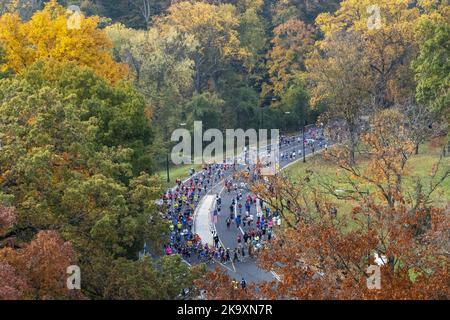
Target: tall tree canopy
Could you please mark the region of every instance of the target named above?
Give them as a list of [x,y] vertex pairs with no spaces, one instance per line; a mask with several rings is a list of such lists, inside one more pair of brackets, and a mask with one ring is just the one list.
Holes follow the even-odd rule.
[[268,56],[268,70],[270,77],[270,83],[263,88],[263,94],[275,97],[282,97],[286,90],[292,85],[293,81],[301,72],[305,70],[304,65],[305,55],[312,50],[313,44],[313,32],[310,26],[299,20],[292,20],[280,25],[274,29],[274,37],[272,41],[273,47]]
[[[82,268],[84,280],[83,292],[92,298],[114,297],[104,285],[105,277],[112,283],[128,277],[127,268],[120,268],[113,275],[105,271],[119,259],[126,259],[129,264],[145,263],[136,261],[137,253],[146,240],[157,253],[165,240],[167,227],[160,217],[155,202],[161,192],[158,178],[150,176],[146,173],[134,174],[135,148],[146,139],[140,136],[148,130],[143,99],[126,86],[112,88],[102,79],[94,75],[91,70],[71,64],[62,67],[56,64],[40,62],[25,73],[12,79],[5,79],[0,82],[0,137],[2,144],[0,164],[2,196],[16,208],[17,222],[2,236],[1,241],[13,241],[17,246],[32,238],[41,230],[53,230],[58,232],[64,240],[69,241],[76,254],[76,263]],[[152,262],[146,262],[147,268],[153,269]],[[2,215],[2,221],[9,220],[8,216]]]
[[112,44],[104,30],[98,29],[99,18],[95,17],[84,17],[80,14],[80,28],[71,28],[68,23],[69,14],[66,9],[57,4],[56,0],[51,0],[43,10],[35,13],[30,21],[22,21],[17,13],[7,14],[0,17],[0,45],[6,52],[6,62],[1,67],[3,71],[10,69],[18,73],[22,72],[37,60],[49,58],[62,62],[67,61],[75,62],[80,65],[91,67],[97,74],[102,76],[114,83],[127,76],[127,68],[125,64],[116,63],[111,56]]
[[450,112],[450,65],[449,57],[450,51],[450,24],[449,19],[450,15],[448,6],[442,4],[437,11],[432,13],[430,17],[426,17],[419,26],[419,35],[422,39],[419,55],[413,64],[417,85],[417,91],[416,96],[418,101],[427,104],[432,111],[438,112],[443,115],[448,115]]
[[[324,40],[319,43],[320,47],[325,48],[330,37],[337,32],[355,32],[361,35],[360,41],[362,41],[361,49],[363,50],[366,61],[365,69],[370,73],[370,80],[372,84],[370,91],[376,105],[384,108],[389,106],[403,97],[406,90],[411,90],[411,86],[405,86],[412,77],[410,66],[411,61],[417,49],[417,44],[415,40],[414,26],[419,16],[419,7],[410,7],[410,0],[379,1],[363,0],[345,0],[340,3],[340,7],[334,14],[324,13],[317,17],[316,22],[325,36]],[[377,6],[380,10],[380,25],[371,27],[368,23],[371,13],[367,9],[372,6]]]
[[217,80],[218,76],[224,69],[230,59],[241,59],[247,57],[247,52],[241,47],[237,30],[239,26],[239,21],[237,12],[235,7],[227,4],[213,5],[201,2],[182,2],[172,5],[168,10],[168,15],[160,18],[156,23],[162,28],[175,27],[181,32],[192,35],[199,44],[193,58],[195,65],[195,89],[199,93],[204,89],[213,86],[214,88],[214,83],[208,82]]

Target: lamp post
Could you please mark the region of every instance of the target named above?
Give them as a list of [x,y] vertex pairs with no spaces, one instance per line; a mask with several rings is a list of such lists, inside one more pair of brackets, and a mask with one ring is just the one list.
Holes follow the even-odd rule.
[[290,115],[292,113],[289,111],[284,112],[285,115]]
[[170,182],[170,178],[169,163],[169,153],[167,153],[166,156],[166,166],[167,180],[168,184]]
[[262,110],[261,111],[261,117],[260,126],[262,130],[264,127],[264,113],[266,102],[270,101],[270,104],[278,99],[272,96],[268,96],[263,99],[261,105]]
[[[170,174],[169,157],[169,153],[167,153],[166,156],[166,168],[167,182],[170,183]],[[180,123],[179,125],[182,127],[184,127],[188,124],[184,123]]]
[[303,123],[302,129],[302,133],[303,139],[302,138],[303,154],[303,163],[306,163],[305,146],[305,127],[307,123],[306,119]]
[[264,125],[264,108],[266,107],[262,106],[261,115],[261,129],[263,129]]

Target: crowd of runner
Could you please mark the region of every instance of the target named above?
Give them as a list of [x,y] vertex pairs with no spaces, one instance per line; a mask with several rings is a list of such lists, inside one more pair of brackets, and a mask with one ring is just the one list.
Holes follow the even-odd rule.
[[[269,206],[246,189],[246,184],[239,173],[238,164],[206,164],[197,174],[192,168],[189,172],[189,178],[184,182],[178,179],[174,188],[167,190],[163,197],[163,203],[165,210],[164,217],[169,223],[170,236],[164,247],[165,255],[179,254],[185,260],[192,263],[202,262],[207,263],[218,262],[224,264],[242,262],[254,257],[266,242],[272,241],[274,234],[274,227],[281,225],[281,217],[279,212],[271,210]],[[223,208],[223,200],[220,194],[215,193],[215,200],[211,215],[212,225],[225,224],[227,229],[236,235],[234,244],[226,247],[217,232],[213,233],[213,245],[203,243],[200,237],[194,230],[194,213],[200,201],[208,192],[212,193],[214,187],[223,184],[228,208]],[[280,147],[285,150],[280,155],[280,160],[294,159],[301,156],[303,151],[302,144],[304,139],[300,136],[289,137],[281,136]],[[305,145],[314,153],[316,147],[327,149],[323,129],[310,129],[306,132]],[[254,166],[247,165],[243,171],[253,181],[261,178],[260,174]],[[243,277],[240,283],[235,280],[231,282],[236,290],[239,286],[246,291],[246,282]],[[230,245],[229,235],[227,244]]]
[[[287,151],[280,153],[280,160],[285,161],[290,160],[294,160],[298,157],[302,156],[303,152],[303,136],[281,136],[280,141],[280,147],[287,147]],[[317,148],[320,149],[328,147],[325,141],[325,136],[323,128],[314,128],[312,129],[308,129],[305,133],[305,138],[304,143],[306,148],[309,148],[314,155]]]
[[276,211],[273,215],[269,207],[265,206],[262,200],[249,193],[245,194],[244,184],[234,183],[231,188],[227,187],[227,192],[232,198],[228,214],[222,214],[222,198],[217,194],[215,205],[213,212],[213,223],[225,223],[228,231],[236,231],[235,245],[230,249],[221,244],[218,234],[214,234],[214,246],[217,251],[217,259],[222,263],[233,262],[242,262],[248,257],[253,257],[266,241],[270,242],[273,236],[273,227],[280,224],[280,217]]
[[164,218],[169,221],[170,240],[164,245],[165,255],[178,254],[182,255],[186,259],[190,261],[192,257],[196,257],[201,261],[211,260],[212,256],[212,251],[207,244],[203,245],[199,236],[193,232],[194,218],[194,212],[202,197],[207,194],[210,189],[232,171],[236,170],[236,166],[228,164],[214,164],[210,165],[205,165],[201,171],[196,174],[191,168],[190,173],[190,178],[183,182],[179,178],[176,182],[176,187],[167,191],[163,198],[166,211]]
[[[273,226],[280,223],[279,216],[276,212],[272,214],[269,207],[265,206],[264,202],[249,194],[244,195],[245,182],[238,183],[233,175],[236,171],[236,165],[224,164],[205,165],[199,173],[190,172],[190,178],[183,182],[179,178],[176,182],[176,187],[168,190],[163,199],[166,210],[164,218],[169,221],[170,238],[164,246],[165,255],[180,254],[185,260],[208,263],[215,260],[224,264],[231,262],[243,261],[248,257],[252,257],[261,247],[265,241],[271,241],[273,234]],[[227,193],[233,195],[228,215],[223,213],[221,196],[217,193],[212,214],[213,223],[217,223],[220,216],[220,223],[227,224],[227,229],[236,228],[244,233],[236,237],[236,245],[232,248],[225,247],[221,242],[217,233],[213,235],[214,246],[202,242],[201,238],[194,231],[194,212],[202,197],[208,193],[215,184],[223,183]],[[250,166],[246,170],[251,171]]]
[[[248,257],[252,257],[261,249],[265,242],[270,242],[274,236],[273,227],[281,224],[281,218],[278,212],[274,212],[261,200],[246,190],[244,181],[236,177],[237,165],[223,163],[205,165],[200,172],[196,173],[191,168],[189,179],[183,182],[178,178],[175,187],[167,191],[163,199],[166,208],[165,217],[169,222],[170,237],[164,247],[165,255],[180,254],[186,261],[197,262],[207,262],[217,261],[224,264],[245,261]],[[223,184],[228,199],[232,196],[231,205],[227,208],[223,208],[221,195],[217,193],[211,217],[213,224],[221,223],[226,225],[228,231],[235,230],[237,235],[234,244],[230,247],[225,246],[217,233],[213,234],[213,245],[203,243],[201,238],[194,231],[194,212],[202,197],[212,190],[212,186]],[[311,148],[315,148],[316,144],[322,148],[324,144],[324,135],[322,129],[311,129],[307,131],[308,138],[304,142]],[[302,137],[287,137],[281,136],[281,146],[302,144]],[[300,147],[297,153],[293,151],[281,153],[281,158],[294,158],[302,152]],[[259,178],[258,173],[253,166],[247,166],[246,171],[254,180]]]

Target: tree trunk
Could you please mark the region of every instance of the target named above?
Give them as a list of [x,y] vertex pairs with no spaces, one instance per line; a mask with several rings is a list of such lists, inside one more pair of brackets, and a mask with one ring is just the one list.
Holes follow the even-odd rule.
[[198,94],[202,93],[201,92],[201,82],[200,65],[200,58],[197,58],[195,61],[195,92]]
[[355,160],[355,152],[357,141],[355,125],[353,124],[349,124],[350,143],[349,158],[349,163],[352,165],[354,165],[356,161]]

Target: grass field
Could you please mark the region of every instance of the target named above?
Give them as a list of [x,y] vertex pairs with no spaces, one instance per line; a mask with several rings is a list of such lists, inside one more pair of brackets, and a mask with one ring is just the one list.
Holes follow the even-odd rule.
[[179,178],[179,179],[183,180],[189,177],[189,169],[192,168],[197,171],[197,170],[201,169],[202,165],[197,165],[194,164],[190,165],[182,165],[171,167],[169,169],[170,182],[168,184],[167,179],[167,171],[165,170],[161,170],[156,173],[161,179],[162,182],[165,187],[171,187],[175,185],[175,181]]
[[[306,175],[307,170],[315,172],[312,179],[313,185],[321,187],[319,182],[329,182],[333,181],[337,189],[347,190],[352,188],[349,185],[342,181],[345,174],[344,170],[324,159],[322,155],[320,154],[308,159],[306,164],[299,162],[285,170],[293,180],[303,179]],[[429,144],[423,144],[418,155],[413,155],[409,160],[406,167],[406,176],[404,177],[402,187],[405,193],[410,193],[414,192],[415,184],[416,179],[420,179],[427,187],[431,179],[430,174],[434,165],[438,162],[441,155],[441,147],[434,147]],[[432,196],[433,205],[442,207],[450,203],[450,178],[447,178],[437,189]],[[340,200],[333,198],[333,201],[340,214],[349,213],[355,204],[348,200]],[[448,171],[450,163],[450,157],[446,157],[441,163],[439,172],[443,173],[446,167]],[[368,163],[361,162],[359,165],[362,171]],[[370,192],[374,188],[366,187]]]
[[[165,168],[160,170],[155,173],[160,177],[164,187],[172,187],[174,184],[176,179],[180,179],[183,180],[189,177],[189,169],[193,167],[195,171],[201,170],[202,166],[201,164],[192,164],[188,165],[184,165],[170,166],[169,169],[170,183],[167,182],[167,172]],[[225,159],[227,159],[228,151],[227,149],[224,149],[225,155],[221,152],[213,155],[215,158],[208,160],[204,160],[210,163],[221,163]],[[233,144],[233,149],[229,149],[234,151],[234,156],[241,154],[242,150],[237,151],[237,146]],[[197,157],[195,160],[199,160]]]

